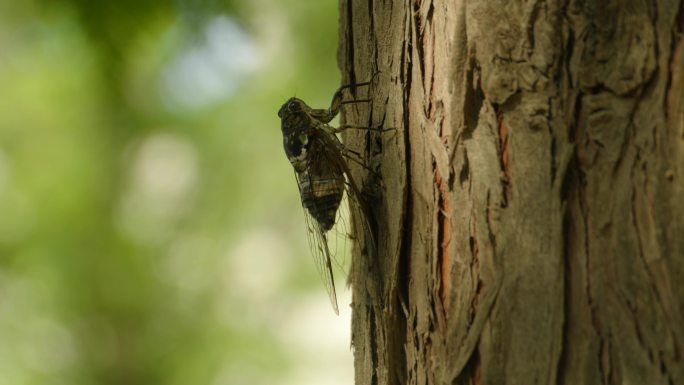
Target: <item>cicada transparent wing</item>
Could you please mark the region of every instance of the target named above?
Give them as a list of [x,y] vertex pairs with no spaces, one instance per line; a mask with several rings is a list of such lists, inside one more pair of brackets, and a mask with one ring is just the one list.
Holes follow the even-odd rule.
[[312,215],[317,212],[315,202],[305,202],[306,197],[310,197],[312,193],[312,183],[307,172],[295,173],[304,209],[304,213],[307,231],[307,235],[311,253],[315,262],[317,269],[327,291],[336,314],[340,314],[337,301],[332,263],[334,255],[329,246],[328,241],[328,233],[334,224],[334,218],[330,227],[327,226],[328,222],[323,223],[317,218]]
[[323,130],[317,130],[307,140],[305,167],[295,174],[306,219],[310,248],[319,271],[337,314],[338,310],[334,281],[333,262],[338,261],[337,256],[346,251],[347,230],[344,226],[345,222],[339,220],[344,195],[347,184],[342,163],[336,158],[337,152],[329,146],[337,146],[341,145],[336,137],[329,137],[328,133]]
[[[311,209],[303,202],[304,213],[308,240],[311,253],[314,259],[317,269],[327,291],[335,313],[339,315],[339,309],[336,292],[333,269],[337,269],[343,272],[346,267],[345,260],[347,253],[351,251],[352,211],[356,211],[362,218],[360,225],[366,234],[370,234],[368,225],[361,207],[360,197],[355,194],[356,190],[350,187],[354,182],[348,178],[343,185],[344,195],[335,211],[334,223],[329,227],[311,214],[317,209]],[[305,176],[295,173],[300,191],[300,195],[306,196],[310,193],[306,191],[311,182]]]

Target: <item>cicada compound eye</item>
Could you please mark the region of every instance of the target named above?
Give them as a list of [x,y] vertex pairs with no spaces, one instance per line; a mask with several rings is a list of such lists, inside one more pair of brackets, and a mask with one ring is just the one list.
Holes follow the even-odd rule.
[[287,105],[288,111],[293,112],[295,112],[299,110],[299,108],[298,103],[294,100],[290,100]]

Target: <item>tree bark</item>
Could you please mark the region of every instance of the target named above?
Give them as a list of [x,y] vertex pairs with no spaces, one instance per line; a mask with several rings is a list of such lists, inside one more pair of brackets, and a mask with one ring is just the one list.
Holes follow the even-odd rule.
[[[338,57],[344,84],[374,79],[369,107],[356,104],[344,111],[343,120],[349,124],[397,129],[382,133],[358,131],[345,134],[345,143],[364,155],[383,183],[372,201],[372,228],[376,249],[371,251],[368,237],[358,231],[352,271],[353,299],[352,337],[357,384],[684,384],[684,299],[684,57],[682,0],[593,0],[577,1],[428,0],[340,0],[340,43]],[[352,173],[367,187],[373,176],[356,166]]]

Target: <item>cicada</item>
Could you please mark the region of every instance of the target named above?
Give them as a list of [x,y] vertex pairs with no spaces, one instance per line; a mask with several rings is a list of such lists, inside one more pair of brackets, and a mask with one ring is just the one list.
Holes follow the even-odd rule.
[[[300,99],[293,97],[286,101],[278,112],[281,122],[284,149],[287,157],[293,167],[306,219],[310,248],[336,313],[338,309],[333,272],[333,262],[338,248],[330,244],[334,236],[331,231],[338,221],[339,211],[346,191],[350,204],[357,208],[358,215],[365,217],[368,213],[358,185],[350,173],[348,160],[363,164],[357,156],[343,145],[337,134],[346,129],[359,127],[341,126],[336,128],[328,124],[338,114],[342,104],[365,102],[370,100],[343,100],[344,90],[354,87],[367,86],[371,82],[365,82],[339,87],[328,109],[313,109]],[[367,218],[362,218],[362,226],[367,229]]]

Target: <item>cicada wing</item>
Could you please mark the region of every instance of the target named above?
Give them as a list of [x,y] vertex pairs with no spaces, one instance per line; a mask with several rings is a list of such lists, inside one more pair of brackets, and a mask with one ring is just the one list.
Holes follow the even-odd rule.
[[349,224],[351,223],[351,217],[349,207],[349,202],[348,193],[345,185],[345,193],[340,205],[337,213],[334,227],[326,234],[328,241],[332,263],[336,266],[339,271],[346,275],[348,266],[347,259],[351,251],[350,248],[352,236],[351,232],[352,228]]
[[348,238],[354,238],[355,242],[363,242],[358,245],[367,253],[374,253],[376,248],[375,240],[370,222],[370,208],[367,201],[358,193],[359,189],[352,187],[355,180],[350,176],[347,177],[346,192],[349,210],[349,221],[351,226],[347,225]]
[[[332,261],[334,257],[329,247],[327,234],[316,220],[304,206],[303,208],[306,225],[307,236],[310,250],[321,278],[323,282],[334,310],[336,314],[339,314],[339,309],[337,299],[332,265]],[[295,172],[300,190],[300,194],[302,193],[301,188],[302,182]]]
[[355,214],[349,216],[352,218],[356,217],[359,221],[355,221],[354,231],[362,230],[371,250],[375,250],[375,239],[371,230],[370,221],[371,209],[366,199],[362,195],[360,187],[353,177],[347,160],[350,159],[357,163],[361,164],[359,160],[354,160],[344,155],[343,151],[344,146],[335,135],[331,134],[321,136],[328,150],[326,156],[330,162],[336,164],[345,176],[346,184],[345,189],[347,193],[350,215],[353,211]]

